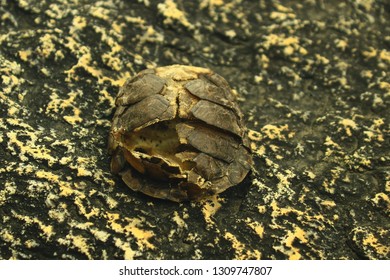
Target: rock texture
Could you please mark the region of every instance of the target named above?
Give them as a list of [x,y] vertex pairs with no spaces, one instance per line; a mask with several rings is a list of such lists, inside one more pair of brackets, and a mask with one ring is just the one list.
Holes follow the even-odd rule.
[[[280,1],[208,0],[188,1],[172,0],[156,1],[148,0],[72,1],[0,0],[0,259],[332,259],[390,259],[390,222],[389,115],[390,84],[388,72],[390,63],[389,3],[381,0],[337,1]],[[110,158],[106,150],[116,93],[126,79],[143,69],[172,64],[185,64],[209,68],[225,77],[237,93],[250,133],[251,146],[254,151],[255,171],[243,183],[207,200],[180,204],[151,198],[131,190],[109,171]]]

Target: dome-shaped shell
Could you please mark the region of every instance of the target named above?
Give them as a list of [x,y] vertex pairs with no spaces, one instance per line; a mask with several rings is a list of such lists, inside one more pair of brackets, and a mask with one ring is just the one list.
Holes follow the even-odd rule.
[[112,155],[111,167],[112,173],[118,173],[130,188],[154,197],[178,201],[197,199],[210,194],[219,193],[241,182],[251,169],[252,161],[242,114],[236,102],[235,97],[225,79],[208,69],[190,66],[174,65],[142,71],[132,79],[127,80],[120,90],[116,99],[117,108],[113,120],[109,141],[109,150]]

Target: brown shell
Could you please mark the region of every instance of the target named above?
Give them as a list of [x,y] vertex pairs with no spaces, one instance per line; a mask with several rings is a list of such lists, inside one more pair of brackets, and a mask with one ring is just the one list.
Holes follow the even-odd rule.
[[220,193],[230,187],[239,184],[246,176],[252,167],[252,160],[242,114],[236,102],[235,97],[225,79],[208,69],[190,66],[174,65],[142,71],[132,79],[127,80],[120,90],[116,99],[116,108],[109,139],[109,150],[112,155],[111,168],[112,172],[120,175],[125,183],[132,189],[154,197],[178,201],[197,199],[213,194]]

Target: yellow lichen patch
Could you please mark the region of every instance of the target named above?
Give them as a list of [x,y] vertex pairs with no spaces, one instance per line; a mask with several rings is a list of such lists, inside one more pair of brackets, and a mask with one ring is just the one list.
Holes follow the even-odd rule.
[[301,211],[291,207],[279,207],[277,203],[277,201],[273,200],[270,204],[270,205],[272,209],[272,217],[277,217],[286,216],[292,213],[296,214],[297,216],[301,216],[305,214],[305,213]]
[[269,146],[270,150],[274,153],[277,153],[280,149],[280,147],[275,145],[270,144]]
[[13,126],[16,126],[27,130],[34,131],[33,127],[19,119],[15,118],[10,118],[6,119],[7,123]]
[[380,227],[368,227],[358,226],[352,230],[352,240],[359,249],[364,252],[365,256],[370,259],[388,259],[390,254],[390,246],[388,240],[389,233],[389,229]]
[[89,251],[92,247],[89,246],[87,240],[87,239],[80,235],[74,235],[68,234],[66,237],[71,239],[71,247],[75,247],[76,248],[82,253],[88,257],[88,259],[92,259],[92,257]]
[[207,225],[207,227],[209,227],[214,224],[214,222],[212,218],[220,208],[222,206],[219,200],[218,196],[215,195],[211,197],[202,201],[202,206],[203,204],[202,211],[203,215]]
[[59,238],[58,241],[59,244],[69,246],[76,249],[81,253],[85,255],[89,259],[93,259],[91,255],[90,251],[93,247],[89,246],[86,238],[80,235],[74,235],[72,232],[68,234],[67,233],[66,238]]
[[321,214],[311,214],[311,207],[304,211],[299,210],[292,207],[280,207],[275,199],[271,201],[269,205],[272,209],[272,223],[268,226],[273,229],[283,229],[286,227],[282,224],[278,223],[278,219],[288,220],[292,216],[296,216],[298,221],[302,224],[311,228],[315,228],[318,230],[323,230],[327,227],[327,223],[330,221]]
[[233,30],[227,30],[225,33],[225,35],[231,39],[235,38],[237,35],[237,33]]
[[248,249],[246,245],[238,240],[236,236],[229,232],[225,232],[224,238],[232,243],[232,246],[235,251],[235,254],[234,259],[238,260],[242,260],[255,259],[257,260],[261,259],[261,252],[256,249],[252,250]]
[[115,246],[124,251],[124,259],[127,260],[133,260],[136,255],[137,257],[137,252],[132,249],[129,242],[122,241],[122,240],[118,238],[114,238],[115,242]]
[[[9,12],[3,9],[2,8],[2,13],[0,19],[3,22],[7,22],[7,21],[11,22],[14,26],[18,26],[17,20],[15,18],[12,13]],[[0,38],[1,40],[1,35]]]
[[68,207],[67,204],[63,203],[60,203],[57,207],[56,209],[52,209],[48,211],[48,214],[51,219],[60,223],[64,222],[66,218],[68,218],[70,215],[67,208]]
[[90,9],[89,13],[94,17],[107,21],[111,20],[110,19],[110,14],[109,16],[110,11],[101,6],[92,6]]
[[60,176],[55,174],[54,173],[50,171],[39,170],[35,172],[35,176],[40,179],[44,179],[48,181],[53,184],[57,185],[58,186],[60,191],[59,195],[67,197],[68,196],[75,195],[76,198],[79,198],[74,202],[81,201],[86,197],[85,194],[77,189],[77,184],[70,182],[61,180]]
[[371,199],[372,202],[378,207],[382,206],[380,205],[383,204],[384,204],[386,213],[390,213],[390,200],[389,196],[385,193],[381,192],[382,193],[377,193],[374,198]]
[[118,213],[113,213],[107,212],[106,215],[108,223],[111,229],[119,233],[124,233],[127,237],[129,233],[135,238],[138,246],[141,251],[145,249],[154,249],[155,247],[151,242],[150,244],[149,239],[153,237],[154,235],[153,231],[141,229],[140,227],[145,221],[137,218],[126,218],[128,217],[121,218]]
[[[339,122],[339,123],[345,131],[348,136],[352,136],[352,134],[351,130],[357,130],[358,126],[357,126],[356,122],[351,119],[341,119]],[[341,129],[337,130],[340,131]]]
[[14,183],[6,182],[4,182],[2,186],[2,189],[0,189],[0,206],[4,204],[7,200],[8,197],[11,196],[16,193],[17,187]]
[[310,178],[312,180],[314,180],[316,178],[316,174],[309,170],[307,170],[303,173]]
[[[115,199],[110,196],[104,194],[102,195],[105,199],[107,204],[107,206],[111,209],[115,208],[118,204],[118,203]],[[114,182],[115,181],[111,180],[107,182],[109,183],[108,184],[112,186],[114,186]]]
[[293,246],[297,239],[298,240],[302,243],[307,243],[308,241],[306,232],[303,229],[296,225],[294,225],[293,230],[288,230],[286,234],[281,241],[282,244],[277,246],[273,246],[273,248],[277,251],[279,251],[286,255],[287,255],[290,260],[297,260],[302,258],[302,256],[299,248]]
[[346,163],[355,169],[360,170],[358,171],[363,171],[364,168],[370,168],[372,165],[372,163],[370,159],[366,157],[364,153],[362,154],[360,150],[356,151],[351,155],[346,155],[344,158],[344,162]]
[[56,49],[54,42],[55,38],[56,38],[54,35],[50,34],[44,34],[43,36],[39,38],[40,45],[37,49],[38,54],[44,57],[44,58],[48,58],[51,55],[55,53]]
[[146,23],[145,19],[142,18],[138,16],[139,17],[134,17],[126,15],[124,18],[126,21],[126,22],[137,25],[138,26],[144,26]]
[[172,24],[176,21],[180,23],[184,26],[188,28],[193,29],[193,25],[189,22],[184,12],[179,9],[178,8],[176,4],[173,0],[165,0],[164,3],[159,3],[157,7],[158,7],[159,12],[165,17],[164,22],[164,24],[168,24],[168,25]]
[[326,192],[330,194],[334,194],[335,192],[335,188],[333,183],[331,183],[335,180],[330,180],[327,178],[325,178],[324,181],[323,181],[321,186],[325,189]]
[[252,182],[252,185],[258,187],[258,188],[260,191],[264,189],[267,189],[267,186],[262,182],[256,178],[254,178]]
[[[263,156],[265,154],[265,150],[266,150],[264,145],[261,145],[259,148],[256,143],[252,142],[250,144],[251,152],[259,156]],[[259,132],[252,130],[248,130],[248,138],[252,141],[256,141],[254,142],[260,141],[264,138],[263,137],[260,132]]]
[[76,123],[80,123],[84,120],[80,117],[81,110],[79,108],[73,107],[75,108],[72,108],[74,114],[72,115],[68,115],[63,117],[65,121],[72,125],[75,125]]
[[186,223],[182,217],[180,217],[179,213],[176,211],[174,211],[173,221],[179,226],[177,227],[183,228],[187,228],[187,224]]
[[376,57],[378,52],[377,50],[371,47],[368,50],[364,51],[362,51],[362,55],[367,59],[370,59]]
[[371,71],[373,70],[362,70],[360,74],[361,77],[366,79],[369,80],[373,78],[374,76],[373,72]]
[[97,229],[98,228],[91,228],[90,231],[94,236],[97,239],[103,242],[106,242],[107,240],[110,236],[110,234],[105,231]]
[[[259,75],[255,75],[254,77],[254,81],[256,84],[260,84],[264,79],[263,75],[260,73]],[[253,116],[250,116],[250,119],[253,119]]]
[[258,221],[253,220],[249,218],[248,217],[245,221],[246,224],[262,239],[264,235],[264,227],[261,222],[260,224]]
[[[261,67],[261,68],[266,69],[268,68],[270,63],[270,59],[264,54],[262,54],[259,59],[259,63]],[[261,78],[262,80],[262,77]]]
[[383,90],[385,90],[385,95],[388,96],[390,95],[390,83],[383,81],[379,83],[379,88]]
[[75,16],[72,21],[72,26],[70,26],[69,30],[69,34],[73,35],[75,33],[82,30],[83,29],[87,26],[87,21],[85,17],[79,16]]
[[263,205],[259,205],[258,204],[257,209],[260,214],[262,214],[266,213],[267,207],[268,206]]
[[14,116],[18,111],[19,113],[19,108],[15,107],[10,107],[8,110],[8,115],[10,116]]
[[334,186],[336,185],[336,181],[340,178],[344,171],[344,169],[338,166],[336,166],[330,170],[331,178],[329,182],[330,186]]
[[275,163],[275,162],[268,158],[265,159],[266,166],[267,166],[275,170],[279,169],[280,168],[279,164]]
[[205,9],[203,8],[208,7],[213,8],[215,6],[220,6],[224,4],[224,1],[222,0],[202,0],[200,4],[200,9]]
[[[164,40],[164,34],[159,32],[152,26],[148,26],[145,32],[140,38],[140,42],[139,46],[143,46],[146,42],[154,42],[152,43],[159,42],[163,42]],[[141,64],[144,60],[141,55],[136,54],[141,57],[139,57],[139,59],[141,62]]]
[[77,196],[84,197],[85,197],[85,195],[79,191],[75,189],[75,188],[72,183],[69,182],[59,181],[56,183],[59,185],[60,191],[60,196],[66,196],[64,197],[70,196],[74,194]]
[[[265,40],[262,44],[262,46],[266,49],[268,49],[273,46],[283,47],[284,49],[284,53],[286,56],[290,56],[296,52],[297,52],[302,55],[306,55],[307,54],[307,50],[301,46],[300,46],[298,37],[286,37],[283,35],[271,34],[264,36]],[[293,58],[292,58],[292,60],[297,60]],[[280,12],[279,14],[276,15],[280,15]]]
[[279,3],[273,3],[273,5],[277,11],[286,13],[294,11],[292,9],[283,5]]
[[49,171],[39,170],[35,172],[36,178],[45,179],[51,182],[59,182],[59,176]]
[[[2,83],[2,91],[6,94],[10,94],[14,92],[14,89],[20,87],[20,84],[25,81],[21,78],[19,78],[12,74],[8,75],[1,75]],[[7,99],[10,103],[13,101]],[[3,99],[5,100],[6,98],[4,97]]]
[[24,243],[24,245],[27,246],[25,247],[30,249],[33,248],[38,247],[39,245],[37,241],[36,240],[28,239],[30,240],[26,240]]
[[84,69],[85,71],[98,80],[98,84],[102,84],[106,81],[112,82],[113,80],[109,78],[104,76],[102,71],[97,69],[96,67],[90,66],[93,64],[92,60],[92,56],[90,50],[85,46],[80,45],[75,39],[71,37],[67,37],[67,42],[66,46],[77,56],[78,60],[77,64],[73,65],[69,70],[64,71],[68,76],[66,80],[68,82],[72,81],[72,79],[79,80],[79,75],[77,75],[76,70],[80,68]]
[[13,234],[7,229],[1,229],[0,232],[0,236],[2,240],[8,243],[15,244],[13,245],[18,245],[20,244],[20,240],[17,238],[15,238]]
[[13,217],[14,217],[24,222],[28,225],[34,224],[38,225],[39,228],[42,232],[44,236],[48,241],[55,233],[53,229],[53,226],[49,225],[46,225],[36,217],[31,218],[33,217],[26,216],[16,213],[16,211],[12,210]]
[[37,169],[36,166],[35,166],[30,163],[25,163],[27,164],[21,164],[17,165],[11,164],[5,167],[8,172],[11,171],[15,171],[20,175],[29,175],[31,174]]
[[320,202],[321,205],[327,208],[332,208],[336,206],[336,203],[332,200],[324,200]]
[[262,156],[264,155],[266,151],[266,147],[263,145],[262,144],[259,148],[256,144],[257,143],[252,142],[251,141],[250,146],[252,153],[257,155],[261,157]]
[[85,203],[85,196],[84,194],[81,196],[76,196],[74,199],[74,204],[76,205],[79,212],[82,215],[87,219],[89,220],[91,217],[99,215],[101,210],[100,209],[96,207],[92,207],[88,213],[88,210],[83,203],[84,201]]
[[111,54],[106,53],[102,55],[102,59],[103,63],[112,69],[112,70],[119,71],[122,69],[122,63],[120,59],[120,58],[112,56]]
[[[105,89],[101,90],[103,91],[100,91],[99,99],[99,103],[103,103],[106,99],[108,101],[110,108],[114,108],[115,106],[115,98],[111,96],[109,92]],[[105,121],[103,120],[96,120],[100,122]]]
[[288,124],[279,126],[268,124],[270,125],[266,125],[261,128],[261,132],[265,134],[265,136],[272,140],[276,139],[285,141],[286,139],[285,135],[282,134],[283,132],[288,131]]
[[248,138],[253,141],[261,141],[263,137],[262,136],[260,132],[253,130],[249,129],[248,132]]
[[32,52],[30,49],[26,49],[28,50],[21,50],[18,52],[19,56],[22,61],[26,62],[28,61],[30,56],[31,56]]
[[329,64],[330,60],[325,57],[319,54],[316,54],[315,57],[318,63],[324,65],[325,65]]
[[106,214],[108,219],[108,221],[111,227],[111,229],[117,232],[123,233],[123,226],[115,221],[119,220],[120,216],[118,213],[111,213],[107,212]]
[[286,8],[278,11],[272,11],[270,14],[270,19],[274,20],[278,22],[280,22],[284,21],[288,19],[295,19],[296,17],[296,16],[290,9]]
[[361,6],[368,12],[370,12],[373,7],[373,6],[375,2],[374,0],[356,0],[356,3]]
[[[56,158],[50,155],[50,150],[44,146],[37,144],[41,131],[34,132],[26,130],[21,131],[13,130],[7,133],[8,140],[8,148],[18,154],[20,159],[23,161],[28,161],[27,155],[35,159],[42,160],[46,160],[50,167],[56,162],[58,162]],[[17,138],[19,137],[25,137],[26,135],[30,140],[22,141]],[[24,127],[17,119],[15,124],[21,124],[22,127]],[[26,126],[30,129],[33,129],[29,126]],[[7,120],[12,123],[11,119]],[[13,148],[17,146],[17,149]],[[19,152],[16,150],[19,149]]]
[[[123,50],[123,46],[118,43],[104,28],[99,27],[95,27],[95,31],[101,34],[102,40],[105,43],[111,48],[110,51],[106,52],[105,53],[101,55],[102,60],[105,65],[118,72],[121,72],[125,65],[123,63],[119,55]],[[132,70],[131,66],[130,69]]]
[[154,236],[154,234],[152,231],[140,229],[138,226],[142,223],[140,219],[131,219],[131,222],[126,226],[126,230],[128,231],[137,239],[137,243],[140,249],[143,250],[147,248],[148,249],[155,249],[155,246],[151,243],[149,241],[150,238]]
[[381,50],[379,54],[379,59],[382,61],[387,62],[385,63],[390,64],[390,51],[386,50]]
[[285,13],[274,11],[270,13],[270,19],[275,20],[279,22],[283,21],[287,19],[291,19],[295,18],[295,14],[291,13]]
[[379,255],[388,256],[390,253],[390,246],[385,244],[380,243],[378,239],[371,233],[367,233],[369,234],[366,234],[364,239],[363,240],[363,245],[366,246],[373,248],[375,248],[375,250]]
[[[327,148],[325,154],[327,156],[329,156],[333,154],[335,150],[340,151],[341,151],[341,147],[335,142],[333,141],[331,137],[327,136],[325,140],[324,145],[328,147]],[[334,149],[331,149],[332,148]]]
[[119,23],[115,21],[115,22],[112,23],[112,28],[117,34],[121,34],[123,33],[123,29],[127,27],[126,26],[124,23]]
[[296,175],[295,173],[289,170],[286,170],[284,174],[280,172],[277,173],[276,176],[277,177],[279,181],[277,185],[277,190],[278,188],[279,193],[283,193],[285,195],[290,194],[290,196],[293,192],[294,191],[290,188],[291,186],[291,184],[290,179],[294,178]]
[[20,74],[22,70],[21,65],[14,61],[4,60],[6,61],[0,61],[2,66],[0,69],[1,73],[8,76],[11,75],[18,75]]
[[[307,215],[298,217],[298,220],[302,222],[302,224],[307,225],[311,226],[309,227],[315,228],[321,231],[326,229],[328,225],[329,224],[333,225],[333,222],[321,214],[316,214],[310,215],[307,213],[305,214]],[[335,219],[337,219],[337,217],[332,217]]]
[[383,133],[380,128],[380,127],[384,125],[385,122],[384,121],[382,118],[378,118],[373,120],[373,124],[369,127],[369,129],[363,132],[365,135],[364,141],[369,142],[375,140],[379,142],[383,142],[384,141],[384,137]]
[[76,164],[71,164],[69,167],[73,169],[77,170],[77,176],[80,177],[93,177],[93,170],[96,165],[96,158],[94,157],[89,158],[85,157],[78,157],[76,160]]
[[345,40],[340,39],[336,39],[335,42],[335,46],[340,49],[340,50],[345,51],[348,45],[348,42]]
[[68,99],[61,99],[57,94],[53,92],[50,96],[51,101],[47,104],[46,111],[47,115],[53,115],[57,116],[58,113],[63,112],[64,112],[66,108],[70,108],[73,111],[74,115],[70,115],[62,117],[67,121],[67,122],[73,125],[77,123],[82,122],[82,118],[80,117],[80,113],[81,113],[80,109],[75,106],[76,102],[77,101],[75,101],[78,96],[82,96],[82,92],[79,90],[75,91],[71,91],[68,95]]

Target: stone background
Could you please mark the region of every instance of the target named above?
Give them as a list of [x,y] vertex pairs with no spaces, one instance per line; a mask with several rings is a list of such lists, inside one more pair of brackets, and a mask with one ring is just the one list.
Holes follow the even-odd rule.
[[[389,117],[390,83],[388,73],[390,62],[390,3],[385,0],[316,1],[182,0],[95,1],[89,0],[0,0],[0,259],[390,259],[390,220]],[[142,69],[172,64],[186,64],[210,68],[226,78],[239,95],[239,102],[245,114],[254,153],[255,169],[242,184],[205,201],[180,204],[151,198],[132,191],[110,172],[106,148],[116,93],[125,80]]]

